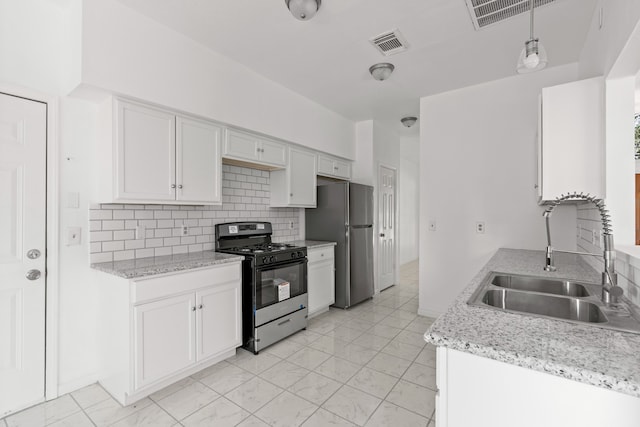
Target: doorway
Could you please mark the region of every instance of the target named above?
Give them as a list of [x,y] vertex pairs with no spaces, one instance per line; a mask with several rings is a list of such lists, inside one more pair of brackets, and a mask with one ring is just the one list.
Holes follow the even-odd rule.
[[0,92],[0,278],[0,372],[0,417],[45,400],[45,329],[47,185],[47,104]]
[[396,232],[396,198],[397,184],[396,169],[380,165],[378,173],[378,190],[377,192],[378,208],[378,270],[379,290],[381,291],[391,286],[395,283],[396,273],[396,243],[397,239]]

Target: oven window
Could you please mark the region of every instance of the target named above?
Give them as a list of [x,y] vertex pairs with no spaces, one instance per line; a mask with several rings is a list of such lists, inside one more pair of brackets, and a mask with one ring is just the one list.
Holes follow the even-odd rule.
[[298,263],[292,265],[290,264],[273,268],[259,270],[257,274],[256,293],[256,310],[287,299],[306,293],[306,263]]

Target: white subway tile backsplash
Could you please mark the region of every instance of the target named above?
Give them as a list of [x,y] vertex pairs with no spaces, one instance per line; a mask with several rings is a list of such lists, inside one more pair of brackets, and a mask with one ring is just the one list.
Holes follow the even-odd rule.
[[[222,198],[222,206],[162,205],[101,204],[90,204],[90,255],[92,263],[185,253],[206,250],[213,250],[215,238],[215,224],[226,222],[249,220],[270,221],[273,225],[273,241],[295,240],[299,238],[299,208],[270,208],[269,172],[253,169],[227,165],[223,165]],[[145,239],[135,239],[135,230],[138,225],[142,225],[146,228]],[[586,217],[593,214],[587,209],[579,209],[578,216]],[[182,225],[188,226],[188,235],[184,236],[182,232]],[[295,228],[289,229],[289,221],[293,221]],[[586,227],[591,224],[580,225]]]

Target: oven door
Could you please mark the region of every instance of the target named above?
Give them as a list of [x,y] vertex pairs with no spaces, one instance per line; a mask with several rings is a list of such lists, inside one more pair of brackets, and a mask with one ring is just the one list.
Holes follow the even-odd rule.
[[299,260],[272,265],[258,267],[256,270],[255,283],[255,309],[258,310],[269,306],[307,293],[307,258]]

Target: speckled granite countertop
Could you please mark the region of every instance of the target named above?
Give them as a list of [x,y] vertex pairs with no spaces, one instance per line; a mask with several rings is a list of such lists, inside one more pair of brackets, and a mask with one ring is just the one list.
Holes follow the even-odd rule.
[[175,272],[233,262],[242,261],[244,256],[226,254],[210,251],[202,251],[193,253],[154,257],[142,258],[138,259],[92,264],[91,268],[104,272],[128,279],[140,278],[142,277]]
[[640,397],[640,335],[615,331],[548,319],[515,314],[466,305],[467,301],[490,271],[552,277],[567,278],[599,283],[600,275],[575,255],[556,254],[557,272],[545,272],[542,268],[544,261],[544,251],[500,249],[474,278],[443,315],[439,317],[425,334],[425,340],[430,343],[585,383]]
[[283,243],[292,244],[298,246],[305,246],[308,248],[316,248],[324,246],[335,246],[337,242],[327,241],[305,240],[294,240],[296,241],[291,241],[285,242]]

